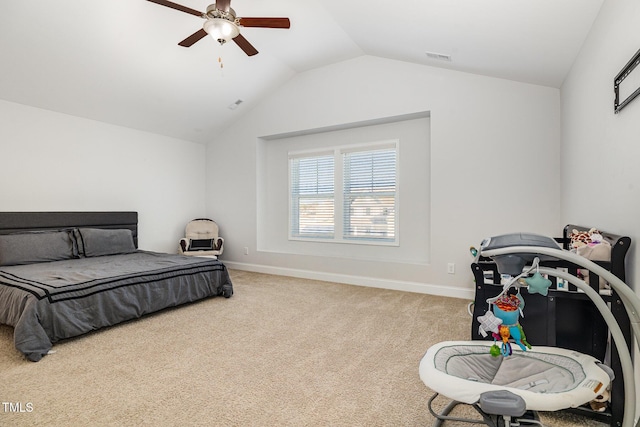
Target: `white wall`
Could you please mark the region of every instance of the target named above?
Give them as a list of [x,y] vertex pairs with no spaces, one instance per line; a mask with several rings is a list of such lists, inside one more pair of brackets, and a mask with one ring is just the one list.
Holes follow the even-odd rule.
[[74,211],[130,210],[139,212],[139,246],[143,249],[176,253],[178,240],[183,234],[186,221],[204,214],[205,174],[204,145],[129,129],[0,100],[0,211]]
[[[606,0],[580,53],[561,89],[562,106],[562,217],[564,221],[587,226],[592,226],[631,237],[631,248],[627,257],[627,282],[640,296],[640,270],[637,266],[640,261],[640,253],[636,248],[639,237],[640,199],[640,168],[637,163],[640,158],[640,98],[636,98],[618,114],[613,113],[613,79],[640,47],[640,32],[636,29],[640,18],[640,4],[635,0]],[[640,412],[640,384],[636,383],[636,421]],[[640,378],[640,367],[636,366],[635,378]],[[635,361],[640,357],[635,347]],[[633,73],[640,73],[639,67]]]
[[[637,266],[640,261],[640,252],[636,249],[640,235],[640,168],[638,164],[640,157],[640,98],[636,98],[618,114],[613,113],[613,80],[640,47],[640,33],[637,28],[640,17],[640,4],[635,0],[606,0],[581,51],[561,89],[562,109],[562,221],[588,226],[592,226],[631,237],[632,245],[627,258],[627,281],[640,296],[640,270]],[[636,383],[636,421],[640,413],[640,383]],[[640,367],[636,366],[635,378],[640,378]],[[635,348],[635,361],[639,360],[640,354]],[[633,73],[640,73],[639,67]]]
[[[637,164],[640,157],[640,97],[632,102],[617,115],[613,110],[613,79],[640,47],[640,34],[637,30],[637,24],[640,20],[640,3],[634,0],[606,0],[579,55],[561,89],[562,105],[562,201],[562,221],[596,227],[616,233],[630,236],[634,243],[639,238],[640,198],[640,169]],[[632,244],[628,265],[629,283],[634,284],[640,283],[637,268],[640,256]],[[640,67],[634,72],[640,73]]]
[[[485,236],[524,230],[557,235],[561,231],[560,212],[560,109],[559,90],[378,58],[364,56],[355,59],[299,74],[257,107],[250,111],[207,147],[207,214],[218,221],[225,239],[224,260],[233,267],[419,291],[472,297],[469,246],[478,245]],[[257,198],[269,196],[257,193],[256,172],[258,137],[298,132],[430,111],[431,135],[430,171],[431,217],[430,265],[375,262],[334,257],[268,253],[256,251]],[[449,261],[456,263],[456,275],[446,274]],[[249,247],[249,255],[243,255],[243,247]]]
[[[257,191],[269,197],[258,198],[257,250],[268,252],[314,255],[343,258],[377,260],[403,263],[426,264],[429,259],[429,171],[424,165],[429,163],[429,141],[430,131],[429,118],[424,116],[420,118],[399,118],[391,123],[371,124],[345,129],[259,141],[258,154],[258,184]],[[288,168],[289,152],[325,149],[392,140],[398,142],[398,164],[397,194],[400,204],[405,200],[405,209],[396,209],[397,216],[399,245],[380,245],[363,242],[328,242],[289,240],[289,183]],[[336,182],[336,189],[342,185]]]

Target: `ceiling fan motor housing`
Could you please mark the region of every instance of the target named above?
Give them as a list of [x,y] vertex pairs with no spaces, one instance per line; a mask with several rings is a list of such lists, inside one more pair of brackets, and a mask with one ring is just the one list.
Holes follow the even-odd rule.
[[228,11],[221,10],[216,8],[216,4],[212,4],[207,7],[205,14],[205,17],[210,19],[217,18],[224,19],[234,23],[234,24],[239,25],[239,20],[236,16],[235,11],[231,8],[228,9]]

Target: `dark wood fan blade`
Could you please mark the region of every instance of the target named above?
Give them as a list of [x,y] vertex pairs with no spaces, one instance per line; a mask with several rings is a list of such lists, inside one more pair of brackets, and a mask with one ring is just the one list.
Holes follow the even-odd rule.
[[202,17],[203,13],[193,9],[165,0],[148,0],[148,1],[161,5],[174,9],[187,13],[200,17]]
[[203,29],[201,29],[196,32],[183,40],[178,44],[181,46],[185,47],[189,47],[196,43],[198,41],[206,36],[207,36],[207,32]]
[[221,10],[225,12],[228,12],[230,8],[230,0],[216,0],[215,3],[216,9]]
[[289,18],[279,18],[257,17],[251,17],[249,18],[239,18],[239,22],[241,26],[248,27],[278,28],[290,28],[290,22]]
[[239,35],[232,39],[248,56],[252,56],[257,54],[258,52],[253,45],[246,40],[240,33]]

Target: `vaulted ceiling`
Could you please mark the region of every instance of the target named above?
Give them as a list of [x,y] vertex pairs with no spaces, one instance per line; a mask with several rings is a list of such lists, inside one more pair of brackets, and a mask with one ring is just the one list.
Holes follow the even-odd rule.
[[[297,73],[364,55],[368,55],[554,87],[560,87],[583,43],[604,0],[343,0],[333,3],[316,0],[232,0],[231,6],[239,17],[290,17],[291,29],[241,28],[241,33],[260,53],[249,58],[233,41],[221,46],[208,36],[188,48],[177,46],[179,42],[202,27],[204,21],[199,17],[144,0],[18,0],[0,2],[0,99],[197,142],[207,142],[239,116]],[[181,5],[203,12],[213,0],[177,0]],[[451,60],[433,59],[427,52],[448,56]],[[239,100],[243,102],[234,110],[227,108]]]

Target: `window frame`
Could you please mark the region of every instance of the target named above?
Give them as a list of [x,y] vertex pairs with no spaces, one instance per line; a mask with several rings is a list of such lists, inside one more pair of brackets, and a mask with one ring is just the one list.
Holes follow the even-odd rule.
[[[353,144],[348,144],[314,150],[296,150],[288,152],[288,202],[289,202],[287,219],[288,223],[288,240],[293,241],[315,242],[320,243],[334,243],[381,246],[400,246],[399,224],[400,164],[400,139],[388,139],[384,140]],[[344,166],[344,154],[349,153],[375,151],[384,149],[395,149],[395,165],[394,222],[393,226],[394,234],[393,240],[389,239],[344,237],[344,203],[345,199]],[[293,225],[292,221],[293,203],[292,159],[317,157],[326,155],[333,152],[334,162],[334,232],[332,237],[320,236],[298,236],[293,234]]]

